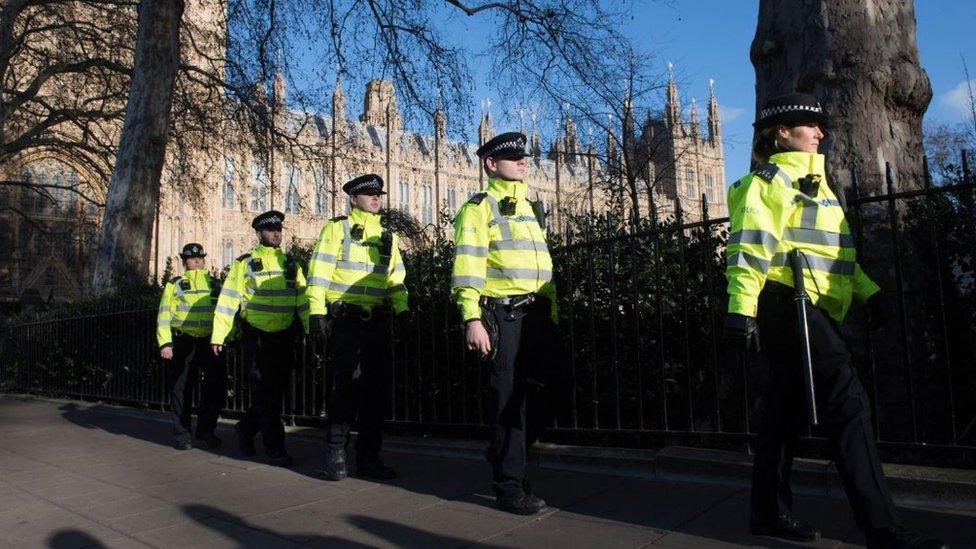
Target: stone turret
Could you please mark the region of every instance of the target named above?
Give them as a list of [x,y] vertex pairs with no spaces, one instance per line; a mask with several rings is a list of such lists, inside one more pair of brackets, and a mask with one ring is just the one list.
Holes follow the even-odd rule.
[[402,126],[400,116],[397,106],[394,86],[391,82],[383,80],[374,80],[367,83],[364,99],[363,113],[360,119],[364,124],[380,127],[386,127],[388,120],[392,130],[399,130]]

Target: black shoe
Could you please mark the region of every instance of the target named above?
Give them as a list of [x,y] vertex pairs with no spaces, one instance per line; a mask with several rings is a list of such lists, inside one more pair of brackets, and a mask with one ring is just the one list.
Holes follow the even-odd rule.
[[222,440],[213,433],[209,433],[204,435],[197,435],[195,438],[205,443],[207,447],[214,448],[219,448],[222,444]]
[[517,498],[508,498],[496,497],[496,507],[500,510],[514,514],[527,516],[537,514],[546,507],[545,501],[531,494],[524,494]]
[[282,451],[271,454],[268,457],[268,463],[273,466],[284,467],[291,467],[295,463],[292,457],[286,452],[282,450]]
[[866,536],[866,544],[868,549],[948,549],[949,545],[940,540],[925,538],[918,532],[902,526],[897,526],[893,528],[880,529],[868,532]]
[[357,476],[361,478],[365,478],[377,480],[391,480],[397,477],[396,471],[392,468],[387,466],[377,457],[367,458],[368,459],[357,458]]
[[796,520],[790,515],[784,514],[769,522],[759,522],[754,520],[750,522],[750,532],[754,535],[774,537],[794,541],[807,542],[818,541],[821,537],[821,532],[815,527],[803,524]]
[[255,446],[253,440],[253,436],[248,436],[243,433],[242,425],[239,421],[235,426],[235,430],[238,442],[238,447],[241,453],[246,456],[252,456],[256,454]]
[[327,447],[323,468],[318,471],[326,480],[335,481],[339,481],[347,478],[346,453],[344,447]]
[[174,448],[178,450],[191,450],[193,447],[191,441],[188,439],[177,439],[174,444]]

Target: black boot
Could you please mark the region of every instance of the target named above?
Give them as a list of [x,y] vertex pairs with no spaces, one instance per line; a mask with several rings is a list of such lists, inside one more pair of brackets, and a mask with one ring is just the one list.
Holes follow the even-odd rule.
[[357,477],[379,480],[390,480],[395,479],[397,475],[394,469],[385,465],[378,456],[373,456],[367,457],[357,456]]
[[319,471],[326,480],[335,481],[339,481],[347,478],[346,454],[344,446],[327,446],[323,467]]
[[527,516],[536,514],[546,507],[545,501],[531,494],[525,493],[516,498],[505,498],[500,496],[496,498],[496,507],[503,511],[519,515]]
[[268,463],[273,466],[284,467],[290,467],[294,465],[294,459],[283,449],[272,451],[274,452],[268,454]]
[[222,444],[222,440],[213,433],[203,434],[203,435],[198,434],[194,437],[198,440],[201,441],[209,447],[214,449],[219,448]]
[[796,520],[790,514],[783,514],[770,521],[762,521],[752,520],[750,523],[750,532],[754,535],[767,536],[785,539],[793,541],[807,542],[816,541],[821,538],[821,532],[815,527],[803,524]]
[[235,432],[237,436],[239,451],[246,456],[252,456],[256,454],[255,446],[253,440],[253,436],[249,436],[244,433],[241,422],[238,422],[235,426]]
[[938,539],[926,539],[918,532],[902,526],[897,526],[892,528],[878,529],[866,533],[866,544],[868,549],[948,549],[949,545]]
[[178,450],[191,450],[193,447],[191,441],[187,438],[177,438],[174,443],[174,448]]

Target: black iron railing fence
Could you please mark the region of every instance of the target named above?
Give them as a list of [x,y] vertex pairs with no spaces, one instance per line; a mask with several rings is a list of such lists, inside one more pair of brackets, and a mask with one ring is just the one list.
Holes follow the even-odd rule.
[[[681,210],[667,220],[624,225],[612,216],[570,219],[563,235],[553,235],[553,253],[565,352],[566,395],[550,440],[600,445],[649,446],[676,444],[742,449],[751,441],[766,369],[753,357],[730,357],[720,339],[725,307],[724,249],[728,219],[710,219],[703,199],[701,221],[686,223]],[[976,466],[976,383],[976,187],[965,173],[962,184],[895,193],[890,186],[884,196],[859,196],[856,180],[847,204],[861,264],[885,289],[897,313],[893,322],[877,332],[867,332],[862,311],[854,310],[847,324],[856,365],[873,404],[876,433],[888,460]],[[154,337],[155,308],[118,306],[114,311],[38,316],[17,321],[2,340],[0,378],[5,390],[160,407],[166,400]],[[453,245],[442,237],[432,246],[408,256],[408,285],[416,321],[410,333],[376,344],[391,344],[394,353],[391,425],[401,430],[473,437],[483,430],[482,396],[485,387],[479,362],[464,350],[461,329],[448,293]],[[325,417],[329,365],[296,341],[296,363],[284,407],[287,420],[315,425]],[[231,380],[226,407],[228,414],[243,412],[250,402],[245,378],[231,350],[227,369]],[[804,452],[818,453],[820,440],[813,436],[804,439]]]

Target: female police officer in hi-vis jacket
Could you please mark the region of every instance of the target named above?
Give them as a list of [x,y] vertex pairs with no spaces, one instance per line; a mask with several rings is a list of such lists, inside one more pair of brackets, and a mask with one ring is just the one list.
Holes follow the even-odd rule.
[[849,349],[840,334],[838,323],[843,322],[853,300],[866,303],[874,325],[886,318],[889,310],[877,286],[859,267],[849,226],[837,196],[826,182],[824,156],[818,153],[824,116],[816,98],[797,92],[777,97],[764,104],[755,125],[761,136],[753,151],[757,169],[732,185],[728,192],[731,232],[727,250],[728,314],[725,325],[726,337],[743,347],[758,346],[761,333],[761,356],[770,369],[770,383],[758,436],[752,485],[750,529],[752,533],[808,542],[820,538],[820,530],[793,519],[790,473],[798,438],[807,423],[801,352],[792,274],[786,255],[798,250],[808,300],[806,308],[815,392],[821,432],[826,437],[858,525],[866,532],[868,548],[945,547],[940,541],[926,540],[901,525],[882,472],[869,415],[869,401],[851,365]]

